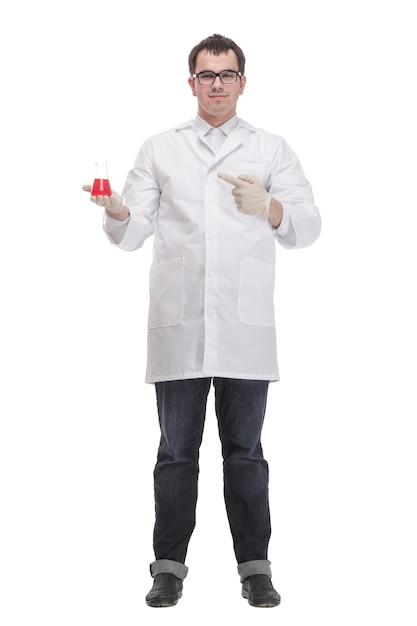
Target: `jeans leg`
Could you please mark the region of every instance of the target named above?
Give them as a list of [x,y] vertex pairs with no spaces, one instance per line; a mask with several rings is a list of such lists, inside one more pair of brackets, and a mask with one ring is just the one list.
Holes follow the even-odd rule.
[[162,559],[184,563],[190,538],[195,526],[195,512],[197,499],[199,466],[199,453],[204,427],[207,398],[211,383],[211,378],[161,382],[155,384],[161,435],[154,475],[155,505],[154,548],[156,560]]
[[224,496],[236,557],[239,564],[254,561],[266,561],[271,530],[269,502],[269,477],[268,464],[264,458],[261,443],[261,436],[267,401],[268,381],[214,378],[216,411],[224,463]]

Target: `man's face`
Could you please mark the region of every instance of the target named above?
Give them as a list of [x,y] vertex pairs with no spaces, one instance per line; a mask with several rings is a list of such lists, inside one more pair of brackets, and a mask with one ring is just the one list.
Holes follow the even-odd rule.
[[[237,101],[239,97],[243,93],[246,80],[246,76],[241,76],[234,84],[223,84],[218,76],[212,85],[201,85],[196,77],[194,80],[191,76],[188,80],[193,94],[198,100],[198,112],[201,117],[211,125],[217,127],[219,126],[235,115]],[[195,72],[197,74],[202,71],[210,71],[218,73],[224,70],[239,70],[237,56],[232,50],[217,56],[203,49],[197,56]]]

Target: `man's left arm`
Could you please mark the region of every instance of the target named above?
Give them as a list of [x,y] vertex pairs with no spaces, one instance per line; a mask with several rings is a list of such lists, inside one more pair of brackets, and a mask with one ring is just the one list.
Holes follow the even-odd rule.
[[318,209],[314,203],[310,185],[305,178],[297,158],[289,148],[285,157],[290,157],[290,161],[283,170],[278,177],[279,183],[274,182],[271,189],[267,191],[256,177],[251,175],[240,175],[236,177],[228,174],[218,173],[218,177],[233,185],[232,194],[234,196],[237,208],[242,214],[263,216],[269,220],[274,235],[282,246],[288,248],[300,248],[309,246],[318,238],[321,228],[321,220]]

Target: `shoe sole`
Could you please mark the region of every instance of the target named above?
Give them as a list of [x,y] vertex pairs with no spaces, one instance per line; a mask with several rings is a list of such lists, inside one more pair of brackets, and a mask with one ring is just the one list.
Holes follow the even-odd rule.
[[260,608],[272,608],[277,606],[281,603],[278,602],[274,603],[273,602],[255,603],[248,601],[249,605],[253,607]]

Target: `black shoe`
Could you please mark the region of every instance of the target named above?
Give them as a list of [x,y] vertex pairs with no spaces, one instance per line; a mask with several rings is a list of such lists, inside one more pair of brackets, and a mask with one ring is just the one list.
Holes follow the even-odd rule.
[[281,599],[279,594],[274,588],[270,579],[267,575],[261,574],[257,574],[248,577],[242,584],[242,596],[248,601],[251,606],[264,608],[269,607],[274,607],[280,604]]
[[177,578],[174,574],[168,573],[160,573],[155,576],[153,587],[147,595],[146,600],[147,605],[153,607],[164,607],[175,606],[182,595],[182,589],[183,585],[181,580]]

